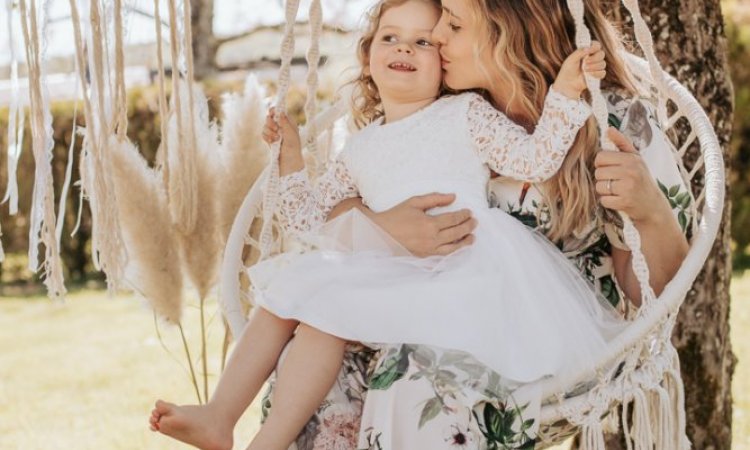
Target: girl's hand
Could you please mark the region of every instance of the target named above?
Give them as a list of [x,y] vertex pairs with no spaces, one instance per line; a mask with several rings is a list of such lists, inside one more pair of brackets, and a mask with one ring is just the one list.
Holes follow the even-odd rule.
[[590,47],[585,49],[578,49],[565,59],[555,81],[552,86],[556,90],[566,96],[573,99],[579,99],[583,91],[587,89],[585,77],[587,75],[600,80],[606,76],[606,67],[605,54],[599,42],[594,41]]
[[270,145],[282,138],[282,143],[281,152],[297,152],[301,151],[301,143],[298,128],[294,122],[284,113],[279,114],[279,124],[274,118],[275,112],[275,108],[271,108],[267,115],[262,134],[263,140]]
[[274,108],[271,108],[268,113],[262,134],[263,140],[270,145],[282,138],[279,157],[279,167],[280,177],[304,169],[304,161],[301,151],[301,143],[298,129],[295,123],[284,114],[280,114],[278,124],[274,118]]
[[602,151],[597,154],[595,160],[595,167],[596,191],[600,196],[600,202],[604,207],[626,213],[636,223],[641,222],[658,223],[664,220],[674,221],[671,209],[667,200],[661,192],[643,160],[629,139],[620,132],[614,128],[610,127],[607,132],[608,136],[620,151]]

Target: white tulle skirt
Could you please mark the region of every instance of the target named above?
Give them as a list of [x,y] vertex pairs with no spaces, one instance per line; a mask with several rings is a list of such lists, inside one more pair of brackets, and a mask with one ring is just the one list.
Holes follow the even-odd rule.
[[623,329],[624,323],[604,299],[596,295],[574,266],[548,241],[499,209],[489,208],[473,211],[478,223],[475,243],[448,256],[423,258],[412,256],[365,216],[356,209],[329,223],[312,238],[318,250],[302,253],[285,253],[257,264],[249,269],[256,304],[283,318],[294,319],[347,340],[364,342],[370,345],[399,343],[422,344],[468,352],[507,379],[522,383],[533,381],[548,375],[555,376],[599,360],[607,342]]

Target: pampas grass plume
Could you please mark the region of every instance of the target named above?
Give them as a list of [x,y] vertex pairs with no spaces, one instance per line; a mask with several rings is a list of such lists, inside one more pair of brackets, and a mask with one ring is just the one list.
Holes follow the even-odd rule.
[[186,272],[189,279],[198,292],[201,299],[205,299],[217,280],[221,254],[223,250],[223,241],[220,234],[218,213],[220,201],[217,193],[223,180],[216,154],[219,144],[217,127],[209,122],[208,103],[200,86],[196,85],[194,89],[195,141],[197,199],[198,203],[195,226],[191,232],[178,232],[181,251]]
[[129,261],[125,271],[125,277],[134,289],[147,298],[158,315],[173,323],[180,323],[183,304],[183,297],[181,265],[176,236],[173,232],[165,192],[160,174],[150,168],[137,149],[128,141],[116,142],[116,138],[112,136],[111,151],[114,184],[117,200],[117,206],[124,240],[129,256]]
[[221,230],[223,241],[226,242],[234,219],[245,196],[269,161],[269,153],[266,145],[262,140],[261,134],[267,111],[264,100],[265,92],[254,75],[247,78],[243,96],[229,95],[225,97],[222,106],[225,118],[222,131],[221,157],[222,173],[219,195],[220,203]]

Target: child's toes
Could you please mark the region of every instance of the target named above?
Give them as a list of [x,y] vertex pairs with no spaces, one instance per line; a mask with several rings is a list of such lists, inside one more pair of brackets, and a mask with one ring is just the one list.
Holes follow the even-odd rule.
[[174,404],[160,400],[157,400],[154,411],[160,416],[166,415],[173,411],[176,406]]

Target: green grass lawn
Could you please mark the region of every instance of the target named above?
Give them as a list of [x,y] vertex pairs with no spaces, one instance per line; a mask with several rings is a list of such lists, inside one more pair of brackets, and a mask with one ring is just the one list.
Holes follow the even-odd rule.
[[[177,329],[164,325],[160,327],[166,351],[157,337],[152,314],[142,301],[130,296],[122,296],[111,299],[101,292],[88,290],[71,294],[64,305],[51,304],[46,298],[0,298],[0,450],[99,450],[184,449],[188,447],[148,431],[147,419],[153,400],[162,397],[183,403],[195,401],[194,389],[185,370],[181,339]],[[750,450],[750,282],[750,271],[741,277],[734,277],[732,285],[732,343],[739,362],[734,378],[734,450]],[[208,306],[211,314],[209,362],[212,386],[220,364],[220,345],[223,331],[213,303]],[[242,419],[235,435],[236,448],[243,449],[258,426],[258,408],[255,404]],[[194,358],[199,347],[198,309],[190,306],[186,312],[186,329]]]
[[[45,298],[24,299],[0,298],[0,449],[39,450],[89,450],[183,449],[189,448],[148,430],[147,421],[154,400],[160,397],[180,403],[195,403],[196,394],[186,371],[184,352],[179,332],[175,327],[160,325],[160,331],[168,353],[157,338],[152,312],[138,299],[128,295],[110,299],[103,292],[90,290],[71,294],[64,305],[53,304]],[[218,316],[214,315],[210,329],[209,371],[219,372],[223,331]],[[237,448],[244,448],[257,428],[258,408],[253,406],[242,419],[236,433]],[[196,359],[200,341],[198,308],[189,307],[185,315],[187,336]],[[215,303],[210,306],[211,314],[217,312]],[[211,376],[213,385],[217,377]]]

